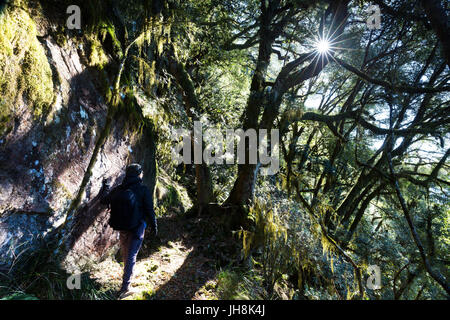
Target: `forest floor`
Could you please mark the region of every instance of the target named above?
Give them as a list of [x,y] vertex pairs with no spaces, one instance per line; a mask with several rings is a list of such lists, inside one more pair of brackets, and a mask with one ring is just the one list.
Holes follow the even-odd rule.
[[[128,300],[141,299],[151,299],[166,300],[179,299],[188,300],[219,299],[216,293],[218,270],[216,263],[217,253],[216,248],[223,246],[224,242],[218,242],[216,236],[212,234],[206,240],[204,234],[200,234],[199,227],[195,220],[185,218],[174,213],[158,219],[158,236],[156,237],[147,230],[143,245],[139,253],[135,267],[130,290],[131,294],[124,298]],[[118,261],[120,254],[115,255],[97,265],[91,273],[91,277],[105,290],[115,291],[119,289],[123,272],[123,263]],[[211,250],[214,254],[208,254]]]

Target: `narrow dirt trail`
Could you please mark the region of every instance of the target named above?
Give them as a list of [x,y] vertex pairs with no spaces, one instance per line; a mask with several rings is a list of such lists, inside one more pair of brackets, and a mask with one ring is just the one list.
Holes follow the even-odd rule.
[[[205,246],[209,247],[207,241],[195,237],[195,232],[188,232],[190,225],[186,223],[186,220],[175,215],[168,216],[158,219],[159,234],[157,239],[147,231],[144,243],[139,253],[132,280],[131,287],[132,294],[124,299],[156,299],[166,300],[181,299],[185,300],[212,299],[218,299],[214,291],[217,281],[217,272],[214,260],[206,257],[203,253]],[[91,275],[103,288],[111,290],[119,290],[123,271],[123,264],[118,262],[115,258],[111,257],[97,265]]]

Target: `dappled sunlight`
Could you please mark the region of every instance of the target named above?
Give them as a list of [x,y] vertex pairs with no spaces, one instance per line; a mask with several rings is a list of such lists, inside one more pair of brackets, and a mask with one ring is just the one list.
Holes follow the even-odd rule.
[[[184,247],[181,243],[173,243],[171,247],[162,247],[150,257],[137,261],[135,266],[131,284],[132,291],[137,293],[150,290],[156,291],[170,280],[185,261],[186,258],[193,249]],[[123,268],[123,263],[119,263],[115,259],[111,257],[97,265],[91,275],[103,286],[119,288],[122,280]]]
[[[162,238],[154,238],[148,233],[137,259],[130,287],[130,294],[124,299],[209,299],[215,296],[210,291],[215,280],[216,271],[210,263],[214,260],[204,256],[200,249],[201,243],[184,230],[183,218],[171,214],[159,219],[159,226]],[[120,257],[120,251],[115,256],[111,256],[93,267],[91,274],[102,287],[119,290],[121,284],[123,272],[123,264]]]
[[[449,144],[450,42],[444,1],[366,1],[230,0],[154,1],[9,0],[0,7],[0,207],[0,279],[0,298],[161,300],[242,299],[359,300],[392,299],[439,299],[450,296],[448,270],[449,235],[450,153]],[[128,255],[125,273],[121,254]]]

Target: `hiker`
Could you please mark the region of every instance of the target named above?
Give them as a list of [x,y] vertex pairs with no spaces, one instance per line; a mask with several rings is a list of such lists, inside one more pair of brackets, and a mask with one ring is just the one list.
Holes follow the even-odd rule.
[[126,169],[126,175],[121,185],[110,191],[108,180],[103,179],[103,196],[101,203],[109,205],[111,209],[111,215],[109,223],[112,228],[120,232],[120,244],[124,269],[122,286],[119,292],[119,296],[125,294],[129,291],[129,286],[134,266],[136,262],[136,258],[142,244],[146,227],[149,222],[153,233],[157,236],[157,223],[155,213],[153,207],[153,200],[149,190],[142,182],[143,174],[142,167],[135,163],[130,165]]

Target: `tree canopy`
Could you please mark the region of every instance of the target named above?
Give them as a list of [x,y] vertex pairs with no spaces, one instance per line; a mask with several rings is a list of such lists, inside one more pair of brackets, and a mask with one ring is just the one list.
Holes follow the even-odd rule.
[[[340,296],[346,291],[350,298],[391,298],[400,299],[441,298],[449,295],[449,237],[450,209],[449,205],[450,51],[448,5],[447,1],[355,0],[254,0],[132,1],[98,0],[80,4],[92,41],[91,58],[98,43],[110,59],[92,59],[92,66],[101,70],[109,82],[105,89],[111,109],[125,108],[119,94],[125,93],[134,98],[145,95],[161,113],[155,124],[158,134],[157,164],[187,186],[195,203],[194,214],[211,215],[219,213],[231,219],[230,230],[241,230],[247,255],[257,255],[258,248],[272,246],[299,278],[299,286],[304,291],[312,283],[307,274],[314,271],[314,262],[302,235],[307,230],[329,256],[332,271],[334,257],[342,262],[340,266],[350,275],[353,290],[339,288],[329,276],[323,285]],[[233,165],[189,164],[174,165],[169,152],[172,147],[171,130],[178,128],[192,129],[195,121],[202,121],[205,128],[230,129],[278,129],[280,133],[280,171],[270,176],[260,175],[263,164],[248,162],[248,140],[246,144],[247,163]],[[365,287],[365,273],[369,265],[380,265],[383,277],[381,290],[370,290]],[[377,5],[381,13],[381,28],[368,27],[371,5]],[[79,37],[74,31],[64,30],[70,37]],[[269,225],[286,226],[275,231]],[[43,5],[53,6],[53,1],[43,1]],[[290,248],[286,257],[281,248]],[[164,120],[169,127],[159,126]],[[269,282],[276,282],[276,275]]]

